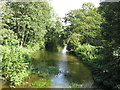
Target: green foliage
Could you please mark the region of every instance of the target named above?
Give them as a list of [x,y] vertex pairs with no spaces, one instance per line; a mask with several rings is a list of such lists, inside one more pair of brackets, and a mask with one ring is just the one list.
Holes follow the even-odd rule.
[[[106,21],[106,22],[102,24],[103,30],[102,29],[103,33],[102,32],[103,35],[105,40],[106,40],[112,43],[113,44],[117,44],[118,41],[119,43],[119,39],[120,33],[119,35],[120,30],[119,32],[119,27],[120,27],[118,22],[119,22],[120,15],[119,17],[120,12],[119,7],[120,9],[120,3],[116,3],[118,2],[114,3],[101,3],[101,7],[100,5],[99,10],[102,14]],[[111,8],[110,10],[108,9]]]
[[41,69],[36,72],[39,74],[39,75],[44,77],[45,74],[49,74],[46,76],[50,76],[51,74],[55,74],[54,75],[58,73],[58,71],[56,67],[51,66],[45,67],[46,66],[42,66],[37,69]]
[[40,3],[36,2],[11,2],[6,4],[9,8],[6,9],[6,11],[10,13],[9,17],[6,15],[4,15],[4,22],[8,25],[5,28],[9,29],[13,31],[17,34],[18,38],[20,41],[20,43],[18,43],[22,46],[25,46],[29,44],[30,45],[36,45],[34,44],[39,43],[41,47],[44,43],[44,37],[46,33],[47,32],[46,27],[52,16],[52,9],[48,2],[38,2]]
[[62,23],[61,23],[59,18],[55,16],[54,17],[48,24],[46,28],[47,30],[47,32],[45,36],[45,46],[46,50],[51,51],[57,51],[57,46],[61,44],[60,40],[61,38],[61,34],[63,30],[62,25]]
[[78,56],[92,67],[93,75],[94,80],[98,83],[105,86],[105,87],[110,88],[116,89],[119,88],[120,81],[119,77],[120,73],[120,43],[119,45],[120,39],[119,40],[120,34],[120,29],[119,31],[120,26],[119,24],[120,16],[120,3],[118,2],[114,3],[112,2],[106,3],[102,2],[99,8],[95,8],[91,3],[87,3],[83,4],[82,9],[74,10],[73,10],[68,13],[64,19],[67,24],[70,24],[65,27],[64,35],[63,33],[63,37],[65,40],[66,38],[65,43],[68,43],[68,48],[70,49],[74,49],[71,51],[75,51],[76,55]]
[[52,75],[56,75],[58,73],[58,69],[56,67],[50,66],[46,66],[38,65],[40,66],[36,65],[34,66],[33,67],[34,73],[38,75],[40,78],[39,80],[32,82],[32,85],[35,86],[40,87],[40,88],[45,86],[49,86],[52,85],[51,80],[49,79]]
[[17,40],[17,36],[16,35],[13,31],[5,29],[1,29],[3,30],[0,30],[0,43],[1,45],[5,45],[14,46],[19,45],[19,40]]
[[3,72],[2,75],[4,79],[9,81],[11,85],[15,86],[20,85],[24,77],[28,76],[28,72],[27,72],[29,61],[30,59],[31,61],[30,53],[29,55],[28,49],[26,52],[26,49],[13,47],[12,48],[5,46],[0,46],[2,50],[2,72]]
[[83,60],[88,62],[89,63],[97,62],[95,61],[98,60],[102,59],[102,55],[100,54],[101,50],[103,47],[99,46],[93,46],[89,44],[82,44],[84,45],[79,45],[77,49],[76,48],[76,52],[77,56],[78,56]]
[[[21,84],[24,77],[28,76],[30,69],[32,69],[31,63],[30,62],[32,59],[30,53],[41,48],[44,48],[44,43],[45,41],[54,40],[55,42],[55,38],[57,36],[58,36],[59,31],[61,28],[60,21],[53,20],[54,15],[53,14],[52,8],[49,4],[48,2],[5,2],[0,8],[2,11],[0,14],[0,49],[2,50],[0,56],[0,64],[2,60],[2,78],[10,83],[11,85],[16,86]],[[56,36],[54,37],[51,36],[55,36],[52,34],[56,34]],[[56,31],[55,32],[55,33],[52,32]],[[46,32],[51,32],[49,33]],[[44,75],[45,77],[45,72]],[[46,75],[47,76],[48,72]],[[1,20],[2,18],[2,22]]]
[[100,8],[99,6],[99,11],[102,15],[104,19],[105,17],[105,21],[106,22],[102,23],[101,28],[101,33],[103,38],[105,42],[104,41],[102,45],[104,48],[103,50],[104,58],[102,59],[98,62],[96,63],[98,64],[96,68],[96,69],[98,69],[93,72],[97,75],[95,75],[95,80],[100,83],[104,85],[109,88],[117,89],[119,87],[117,87],[120,83],[119,74],[120,76],[120,52],[119,54],[120,48],[119,50],[120,44],[119,46],[120,38],[119,40],[120,35],[120,31],[119,30],[120,26],[118,22],[119,22],[120,14],[119,16],[120,12],[120,4],[119,2],[113,3],[114,2],[104,3],[105,2],[101,3]]
[[32,85],[35,86],[39,87],[40,89],[42,87],[51,85],[51,81],[50,80],[41,78],[41,79],[38,80],[33,82]]
[[73,33],[69,38],[67,42],[69,42],[68,45],[69,43],[69,47],[73,48],[71,49],[76,49],[81,43],[79,42],[82,42],[83,38],[83,36],[77,33]]
[[[40,57],[35,57],[35,56],[33,57],[34,59],[32,60],[32,68],[33,68],[33,73],[35,73],[38,74],[39,76],[43,78],[49,78],[51,75],[54,75],[58,73],[58,70],[57,67],[54,67],[54,66],[46,66],[46,64],[44,60],[46,60],[46,58],[51,58],[51,57],[47,57],[48,55],[45,54],[45,52],[44,52],[44,55],[40,56]],[[41,60],[41,57],[43,60]],[[41,54],[41,53],[40,54]],[[50,56],[50,55],[49,55]],[[53,57],[52,58],[53,58]]]
[[[98,83],[113,89],[117,89],[120,85],[120,81],[119,77],[120,73],[120,38],[119,40],[120,34],[120,27],[119,23],[120,19],[120,2],[116,3],[101,3],[100,8],[95,8],[93,4],[89,3],[84,3],[81,9],[71,10],[64,18],[65,23],[68,24],[63,31],[62,23],[59,18],[57,18],[53,12],[51,7],[48,2],[11,2],[7,3],[0,3],[1,5],[0,10],[3,12],[0,12],[0,68],[2,64],[2,75],[0,75],[5,80],[9,81],[11,85],[16,86],[21,84],[24,77],[28,76],[28,71],[32,68],[31,72],[37,74],[43,78],[48,78],[50,75],[58,73],[56,67],[44,67],[44,63],[42,59],[36,66],[32,65],[32,58],[30,53],[37,49],[43,49],[44,47],[48,50],[55,51],[50,47],[53,47],[56,51],[57,45],[62,44],[68,44],[68,49],[75,51],[76,55],[86,62],[91,65],[94,76],[94,80]],[[49,80],[45,79],[42,79],[32,83],[34,85],[40,87],[46,86],[51,84]],[[73,82],[72,86],[79,87],[79,85]],[[1,73],[1,67],[0,70]]]
[[[98,12],[98,9],[94,7],[94,5],[90,3],[84,3],[82,9],[73,10],[68,13],[64,19],[66,24],[70,24],[67,26],[66,26],[65,30],[66,34],[65,32],[65,37],[67,40],[69,39],[67,42],[71,42],[71,40],[74,41],[72,40],[76,40],[76,42],[68,43],[69,45],[70,43],[70,46],[74,47],[74,44],[77,43],[77,45],[85,43],[89,43],[93,45],[97,45],[99,44],[98,40],[99,38],[100,40],[100,25],[103,21],[102,17],[101,16]],[[71,38],[70,40],[69,38],[70,38]],[[98,39],[96,39],[97,37]]]
[[71,82],[70,84],[70,88],[82,88],[82,85],[76,82]]

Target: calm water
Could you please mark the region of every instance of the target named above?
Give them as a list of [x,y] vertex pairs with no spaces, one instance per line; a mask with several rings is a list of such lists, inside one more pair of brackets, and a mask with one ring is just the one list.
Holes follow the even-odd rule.
[[[39,55],[39,53],[37,53],[35,54],[37,61],[36,59],[37,63],[37,64],[42,63],[39,61],[44,60],[44,64],[46,67],[49,66],[53,66],[57,67],[58,73],[54,75],[52,75],[50,79],[51,79],[52,83],[53,86],[57,86],[69,88],[71,84],[71,82],[76,82],[80,84],[78,85],[82,88],[92,88],[94,83],[92,79],[92,76],[90,71],[77,57],[64,53],[66,52],[62,53],[61,52],[55,53],[53,53],[45,51],[44,51],[41,53],[40,51],[41,55]],[[40,56],[38,57],[37,57],[38,55]]]
[[[50,86],[45,86],[49,88],[50,87],[54,88],[55,87],[62,87],[67,88],[71,87],[71,84],[72,82],[80,84],[79,85],[79,87],[84,88],[92,88],[94,83],[92,79],[92,76],[90,70],[78,59],[74,56],[64,53],[59,52],[57,53],[53,52],[55,53],[44,51],[39,51],[35,53],[34,52],[33,56],[35,60],[34,60],[33,64],[38,67],[41,66],[47,67],[49,66],[53,66],[57,68],[58,73],[51,75],[50,79],[52,83],[52,85]],[[30,79],[30,80],[26,82],[29,83],[33,83],[31,82],[37,80],[40,78],[36,75],[34,75],[32,76],[31,74]],[[25,86],[21,86],[19,87],[24,87],[28,88],[26,87],[34,88],[34,86],[24,85]],[[3,87],[8,87],[8,86],[4,84]]]

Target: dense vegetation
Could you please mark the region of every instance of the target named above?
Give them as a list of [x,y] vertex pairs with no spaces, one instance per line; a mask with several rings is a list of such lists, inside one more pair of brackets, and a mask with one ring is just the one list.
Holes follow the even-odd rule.
[[95,8],[91,3],[85,3],[84,5],[83,3],[82,9],[74,10],[70,11],[66,16],[64,19],[65,19],[65,23],[70,24],[65,28],[64,33],[65,31],[64,38],[66,39],[65,41],[68,45],[68,49],[72,51],[86,63],[91,67],[93,74],[94,81],[101,85],[106,86],[104,87],[116,89],[120,87],[120,81],[119,77],[120,73],[120,43],[119,45],[120,39],[119,40],[120,34],[120,29],[119,31],[120,25],[120,3],[101,3],[99,8]]
[[[57,18],[53,12],[52,8],[48,2],[38,2],[40,3],[34,2],[12,2],[4,3],[6,2],[1,2],[2,7],[1,8],[1,13],[0,13],[2,21],[0,22],[1,24],[0,29],[1,27],[0,34],[0,49],[2,50],[1,54],[2,66],[2,79],[6,80],[13,86],[15,86],[20,85],[23,79],[30,74],[31,74],[31,70],[32,66],[31,67],[31,62],[33,59],[31,55],[34,51],[44,49],[46,45],[48,49],[47,43],[52,44],[55,39],[56,39],[56,43],[57,45],[58,37],[60,37],[58,34],[62,31],[62,27],[58,17]],[[53,34],[56,34],[56,36],[53,36]]]
[[[0,55],[0,65],[2,65],[2,79],[8,81],[12,86],[16,86],[21,84],[22,80],[29,75],[34,72],[35,69],[31,62],[35,59],[31,55],[34,51],[39,50],[46,49],[50,51],[57,51],[57,46],[63,46],[63,44],[68,44],[68,50],[73,53],[80,58],[87,64],[90,66],[93,74],[94,81],[99,84],[107,88],[111,88],[116,89],[120,87],[120,77],[119,79],[120,71],[120,38],[119,40],[120,34],[120,2],[116,3],[101,3],[99,8],[95,8],[93,4],[89,3],[84,3],[81,9],[73,10],[68,13],[64,18],[64,22],[68,25],[64,27],[64,31],[60,19],[55,14],[52,8],[48,2],[10,2],[4,3],[6,2],[1,2],[0,12],[0,16],[2,20],[0,20],[0,50],[1,48]],[[39,72],[43,72],[42,71],[41,67],[39,67]],[[45,68],[47,74],[47,69],[51,69],[51,67]],[[56,68],[52,67],[53,68],[51,71]]]

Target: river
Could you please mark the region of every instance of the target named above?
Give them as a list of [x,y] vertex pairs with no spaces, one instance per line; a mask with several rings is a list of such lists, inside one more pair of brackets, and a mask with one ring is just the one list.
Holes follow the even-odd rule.
[[[91,72],[87,66],[83,64],[83,62],[81,60],[74,56],[70,55],[66,53],[67,49],[65,52],[63,51],[65,48],[60,52],[55,52],[41,51],[43,52],[39,51],[36,52],[32,55],[34,56],[33,67],[37,67],[38,72],[42,71],[41,70],[41,66],[45,68],[50,67],[55,67],[57,70],[57,72],[52,74],[50,74],[49,78],[46,79],[49,79],[51,84],[49,85],[44,86],[44,88],[58,88],[56,87],[61,88],[59,87],[64,88],[94,88],[95,86],[94,81],[93,81]],[[29,76],[29,80],[28,78],[23,82],[27,82],[25,84],[18,87],[16,88],[36,88],[38,87],[34,84],[31,84],[36,81],[40,82],[42,81],[37,81],[41,78],[40,76],[36,74],[31,74],[33,75]],[[5,84],[3,84],[3,88],[10,87]],[[54,72],[54,70],[50,69],[48,69],[50,73]],[[47,77],[42,77],[45,78]]]

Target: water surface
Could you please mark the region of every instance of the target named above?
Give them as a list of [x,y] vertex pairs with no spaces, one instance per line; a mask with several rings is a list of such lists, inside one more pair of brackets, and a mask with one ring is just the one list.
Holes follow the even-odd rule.
[[[44,63],[45,68],[46,67],[49,66],[53,66],[57,68],[58,72],[59,73],[55,73],[57,74],[51,76],[50,78],[52,82],[52,86],[58,86],[68,88],[70,88],[72,84],[74,85],[75,83],[79,84],[79,87],[84,88],[92,88],[94,83],[92,79],[92,76],[90,70],[81,62],[82,61],[77,58],[77,57],[67,54],[65,53],[67,52],[60,53],[62,52],[55,53],[57,52],[50,52],[44,51],[40,54],[38,54],[38,53],[34,55],[38,55],[37,54],[39,55],[40,56],[36,58],[37,60],[36,59],[37,64],[40,64],[42,59]],[[43,66],[43,63],[42,64]]]
[[[66,88],[76,87],[81,88],[93,88],[94,83],[92,77],[90,70],[81,62],[81,60],[74,56],[70,55],[65,52],[61,53],[63,51],[59,52],[52,52],[42,51],[38,51],[33,54],[34,59],[32,63],[32,64],[35,68],[36,66],[39,73],[41,71],[41,67],[42,67],[46,68],[51,66],[56,68],[57,69],[57,73],[53,73],[52,69],[50,69],[51,76],[48,76],[50,77],[45,79],[49,79],[51,81],[51,85],[45,86],[45,88],[58,88],[56,87],[61,88],[59,87]],[[41,78],[39,75],[34,74],[34,75],[29,76],[26,80],[25,78],[24,84],[18,87],[19,88],[38,88],[35,86],[31,84],[35,81],[36,81]],[[3,83],[3,87],[8,87],[8,85],[4,84]]]

